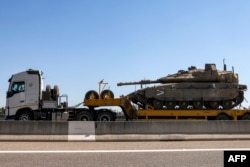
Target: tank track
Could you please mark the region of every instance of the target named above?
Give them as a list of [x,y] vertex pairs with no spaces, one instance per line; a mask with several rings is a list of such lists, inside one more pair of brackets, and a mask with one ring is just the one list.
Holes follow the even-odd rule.
[[145,109],[146,109],[147,106],[150,106],[154,108],[155,110],[160,109],[204,109],[204,110],[209,109],[232,109],[238,106],[243,102],[244,98],[244,93],[242,92],[240,92],[238,97],[234,98],[234,99],[222,101],[218,101],[204,102],[205,101],[196,102],[192,101],[187,104],[182,104],[184,102],[176,101],[163,101],[152,99],[148,99],[138,94],[139,95],[134,95],[133,98],[130,99],[133,103],[138,105],[140,108]]

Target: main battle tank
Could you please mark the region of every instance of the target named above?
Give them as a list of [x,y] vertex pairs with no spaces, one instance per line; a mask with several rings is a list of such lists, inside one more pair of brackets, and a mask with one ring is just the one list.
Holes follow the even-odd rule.
[[138,90],[127,95],[130,100],[144,109],[149,105],[154,107],[154,109],[164,109],[162,108],[171,109],[178,108],[185,109],[189,108],[200,109],[218,109],[216,108],[230,109],[242,103],[244,99],[244,92],[248,87],[245,85],[239,84],[238,75],[232,71],[226,71],[226,65],[224,65],[224,70],[217,70],[215,64],[205,64],[205,69],[198,69],[194,66],[192,66],[187,70],[179,70],[177,73],[160,78],[156,80],[144,80],[137,82],[121,82],[117,84],[119,86],[141,84],[139,85],[150,84],[156,84],[156,85]]

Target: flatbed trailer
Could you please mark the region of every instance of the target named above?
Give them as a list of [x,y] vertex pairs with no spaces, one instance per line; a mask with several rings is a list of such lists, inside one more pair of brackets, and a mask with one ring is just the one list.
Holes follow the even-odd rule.
[[184,109],[186,110],[180,109],[168,109],[156,110],[151,106],[149,106],[145,109],[136,109],[132,104],[130,100],[125,97],[120,97],[122,98],[106,99],[88,99],[90,100],[85,99],[84,101],[84,105],[89,107],[89,108],[93,107],[112,106],[120,106],[126,118],[126,120],[177,120],[190,119],[215,120],[250,120],[250,110],[248,109],[231,109],[227,110],[223,109]]

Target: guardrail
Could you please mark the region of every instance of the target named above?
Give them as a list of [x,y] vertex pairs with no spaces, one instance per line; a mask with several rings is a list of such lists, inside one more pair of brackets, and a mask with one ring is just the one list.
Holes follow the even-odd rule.
[[0,121],[0,140],[11,141],[131,141],[129,140],[138,141],[144,141],[153,140],[157,141],[168,140],[211,140],[240,139],[250,139],[250,121],[192,121],[148,122],[82,122],[78,121],[62,122],[30,121],[25,122],[21,121]]

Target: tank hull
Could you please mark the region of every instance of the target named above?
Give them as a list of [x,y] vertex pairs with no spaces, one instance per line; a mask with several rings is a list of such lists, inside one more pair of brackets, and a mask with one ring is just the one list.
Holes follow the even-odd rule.
[[138,104],[142,107],[145,108],[146,105],[150,105],[157,109],[167,108],[172,109],[178,107],[185,109],[191,107],[199,109],[204,108],[213,108],[213,109],[221,107],[228,109],[230,109],[240,104],[244,100],[243,92],[246,87],[245,85],[241,85],[234,83],[219,83],[221,82],[215,83],[210,82],[201,83],[193,82],[189,83],[187,82],[185,83],[159,84],[161,85],[141,89],[130,94],[128,96],[134,103]]

